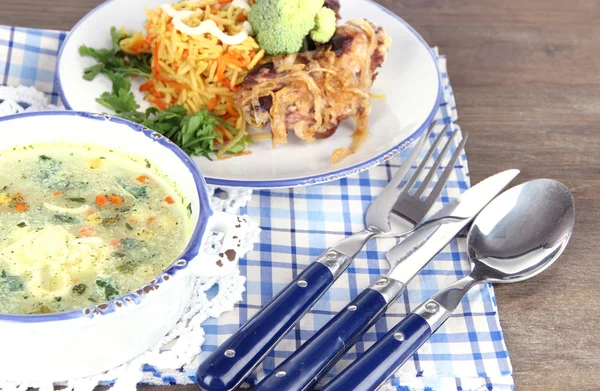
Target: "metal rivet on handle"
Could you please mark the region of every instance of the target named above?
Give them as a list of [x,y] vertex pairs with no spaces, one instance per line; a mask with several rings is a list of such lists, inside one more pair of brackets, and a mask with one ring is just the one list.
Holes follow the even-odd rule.
[[286,376],[287,375],[286,371],[279,371],[274,375],[278,378],[281,378]]
[[348,307],[348,311],[352,312],[355,311],[356,311],[357,307],[356,305],[351,305]]
[[426,311],[433,314],[437,312],[439,310],[439,306],[437,303],[430,301],[425,306]]
[[384,277],[380,278],[376,283],[377,285],[382,286],[387,284],[388,283],[388,279]]
[[337,256],[337,254],[336,253],[332,251],[333,252],[328,252],[326,255],[327,258],[331,259],[335,259]]
[[227,357],[232,358],[234,357],[236,353],[235,350],[231,349],[229,349],[225,351],[224,355]]
[[305,280],[299,280],[297,283],[298,286],[302,288],[306,288],[308,284]]
[[394,338],[398,341],[404,341],[405,337],[403,333],[402,332],[398,332],[394,334]]

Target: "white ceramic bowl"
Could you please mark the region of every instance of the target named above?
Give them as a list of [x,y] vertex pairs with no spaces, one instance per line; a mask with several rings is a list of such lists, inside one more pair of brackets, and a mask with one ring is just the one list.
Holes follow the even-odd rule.
[[[250,149],[252,154],[231,159],[210,161],[203,157],[193,157],[210,184],[256,188],[271,188],[309,185],[338,179],[372,167],[397,154],[427,129],[438,110],[443,91],[435,54],[421,36],[409,25],[395,14],[371,0],[341,0],[341,15],[344,20],[365,18],[384,27],[393,40],[388,57],[380,70],[371,92],[385,95],[385,100],[374,100],[369,125],[370,135],[357,152],[334,165],[330,164],[332,150],[350,145],[353,128],[353,121],[345,121],[333,136],[309,145],[293,136],[289,137],[288,144],[272,149],[271,140],[259,140]],[[142,30],[146,20],[144,9],[170,2],[166,0],[108,0],[88,13],[71,31],[66,39],[59,55],[56,76],[62,100],[67,108],[92,112],[108,112],[96,100],[103,92],[111,89],[111,82],[103,75],[98,76],[91,83],[82,79],[83,70],[95,63],[93,59],[79,56],[79,47],[84,44],[95,48],[110,47],[109,29],[113,26],[130,30]],[[141,80],[134,80],[132,89],[139,104],[145,109],[147,105],[138,89]]]
[[[0,140],[0,151],[21,145],[60,141],[78,144],[90,144],[113,149],[146,158],[177,184],[192,206],[192,222],[194,230],[186,249],[166,270],[143,286],[112,301],[91,307],[63,313],[36,315],[22,315],[0,314],[0,365],[1,381],[58,381],[77,378],[103,372],[135,357],[155,345],[175,324],[182,314],[191,296],[194,278],[200,276],[216,276],[230,273],[237,265],[237,250],[246,221],[241,217],[211,210],[204,179],[198,168],[185,153],[164,137],[130,122],[108,116],[69,111],[22,114],[0,118],[0,126],[3,136]],[[225,232],[222,247],[214,254],[201,253],[208,232]]]

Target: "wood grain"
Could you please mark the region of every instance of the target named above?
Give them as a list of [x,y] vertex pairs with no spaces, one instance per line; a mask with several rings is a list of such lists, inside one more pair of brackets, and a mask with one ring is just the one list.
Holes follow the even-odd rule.
[[[577,212],[576,230],[569,246],[559,262],[537,278],[524,283],[496,287],[501,321],[512,360],[517,390],[600,390],[600,311],[598,303],[600,264],[595,247],[600,225],[600,3],[596,0],[453,0],[379,0],[384,5],[398,14],[416,28],[430,44],[448,56],[448,66],[457,101],[462,129],[471,134],[467,150],[473,184],[502,169],[517,168],[522,170],[519,182],[540,177],[556,178],[566,184],[575,195]],[[100,0],[2,0],[0,7],[0,24],[68,30]],[[191,391],[196,388],[181,386],[168,390]],[[157,391],[165,387],[147,387]]]

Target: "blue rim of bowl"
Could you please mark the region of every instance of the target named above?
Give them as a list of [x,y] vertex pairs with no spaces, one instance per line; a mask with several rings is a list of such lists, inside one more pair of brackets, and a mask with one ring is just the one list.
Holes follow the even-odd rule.
[[[391,16],[408,29],[420,43],[424,45],[430,54],[438,77],[438,90],[436,100],[429,114],[422,124],[415,131],[396,146],[372,158],[349,167],[322,174],[304,177],[278,180],[242,180],[222,179],[217,177],[205,176],[206,182],[211,185],[227,187],[241,187],[259,189],[265,189],[286,188],[311,185],[337,180],[369,169],[386,161],[398,154],[420,136],[430,126],[438,111],[443,97],[442,82],[436,55],[433,50],[416,30],[400,17],[386,8],[372,0],[363,0],[372,4]],[[63,91],[59,71],[64,48],[69,40],[73,32],[91,16],[101,8],[117,0],[108,0],[93,9],[82,18],[71,30],[64,42],[58,54],[55,76],[55,80],[62,103],[69,110],[73,110]]]
[[[118,307],[139,304],[150,291],[180,271],[186,269],[190,262],[196,258],[200,250],[201,243],[207,227],[208,220],[213,214],[210,204],[204,177],[192,159],[175,144],[163,136],[143,126],[120,118],[107,115],[90,113],[78,111],[44,111],[38,112],[23,113],[0,117],[0,123],[28,117],[49,116],[73,116],[96,120],[103,120],[127,126],[134,131],[140,133],[169,150],[188,168],[194,179],[200,207],[197,223],[186,248],[169,266],[149,283],[140,288],[107,302],[70,311],[50,314],[6,314],[0,313],[0,321],[7,321],[19,323],[33,323],[66,320],[71,319],[104,315],[115,312]],[[147,288],[142,293],[138,293],[142,288]],[[165,275],[170,277],[164,279]]]

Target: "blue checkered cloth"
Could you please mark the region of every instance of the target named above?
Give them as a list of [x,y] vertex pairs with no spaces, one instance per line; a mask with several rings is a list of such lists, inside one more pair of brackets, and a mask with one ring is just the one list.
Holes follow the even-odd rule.
[[[217,319],[209,319],[204,324],[206,339],[199,360],[203,359],[251,317],[324,250],[346,236],[363,229],[365,211],[409,152],[404,150],[400,156],[367,171],[333,182],[302,188],[255,191],[249,205],[240,211],[258,221],[262,231],[259,244],[240,263],[240,269],[247,278],[247,289],[242,300],[233,310]],[[512,369],[500,326],[494,292],[491,285],[483,284],[471,291],[451,318],[397,373],[383,389],[388,390],[513,390]],[[384,253],[391,247],[388,239],[370,241],[349,269],[269,356],[249,381],[254,383],[272,370],[311,336],[378,276],[388,271]],[[0,26],[0,80],[2,84],[34,86],[50,96],[52,103],[59,103],[54,74],[57,53],[67,33],[63,32]],[[414,308],[437,291],[466,274],[469,269],[464,238],[458,238],[442,251],[408,286],[407,291],[328,375],[327,381],[363,352]],[[436,205],[437,209],[470,187],[470,181],[466,157],[463,153]],[[163,371],[146,365],[144,384],[180,384],[193,382],[197,362],[174,372]],[[457,114],[454,98],[446,70],[446,57],[438,56],[444,87],[444,98],[437,115],[438,120],[456,127]]]

